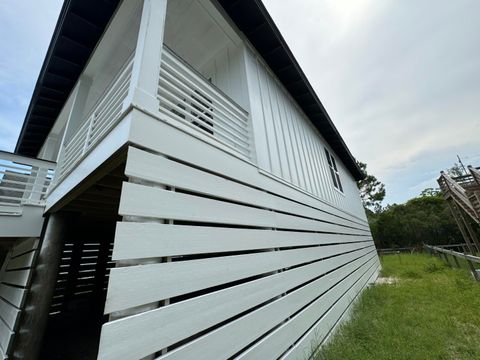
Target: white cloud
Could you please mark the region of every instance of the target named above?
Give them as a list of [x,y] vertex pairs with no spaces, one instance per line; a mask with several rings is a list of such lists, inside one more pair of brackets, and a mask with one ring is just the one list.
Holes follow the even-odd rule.
[[388,201],[399,202],[417,194],[418,188],[431,182],[435,175],[455,162],[456,154],[465,155],[471,154],[479,147],[480,117],[480,49],[477,37],[480,27],[476,14],[480,12],[480,3],[474,0],[459,0],[455,2],[426,0],[420,2],[352,0],[309,0],[295,3],[295,16],[292,16],[292,3],[285,1],[267,0],[266,5],[323,103],[355,156],[368,164],[369,169],[387,184]]
[[[370,170],[386,183],[389,201],[402,201],[415,194],[419,188],[430,183],[440,169],[450,166],[459,154],[479,165],[480,100],[480,47],[478,42],[480,2],[473,0],[442,1],[426,0],[419,2],[384,0],[304,0],[293,2],[285,0],[264,0],[268,9],[354,155],[368,164]],[[62,0],[2,0],[0,6],[0,149],[12,151],[61,6]]]

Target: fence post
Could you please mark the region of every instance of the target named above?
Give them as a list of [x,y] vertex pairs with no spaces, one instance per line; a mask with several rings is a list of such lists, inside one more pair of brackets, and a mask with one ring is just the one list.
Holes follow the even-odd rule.
[[453,267],[452,266],[449,259],[447,254],[445,253],[443,253],[443,255],[445,259],[445,260],[447,263],[449,267]]
[[476,281],[480,281],[480,276],[476,270],[474,265],[473,264],[470,260],[466,259],[470,269]]
[[457,268],[460,268],[460,265],[458,260],[456,256],[453,256],[453,258],[455,262]]

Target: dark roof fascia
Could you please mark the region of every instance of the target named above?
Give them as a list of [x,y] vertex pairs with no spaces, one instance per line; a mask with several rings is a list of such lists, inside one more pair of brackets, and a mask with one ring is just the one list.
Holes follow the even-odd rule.
[[27,156],[35,157],[40,149],[75,85],[117,7],[120,0],[65,0],[63,5],[31,98],[15,149],[15,153]]
[[[44,77],[49,63],[54,51],[55,45],[59,36],[61,28],[65,19],[71,0],[65,0],[62,7],[59,17],[57,21],[51,41],[48,48],[47,53],[41,68],[39,76],[35,85],[31,100],[28,108],[26,114],[17,142],[15,149],[15,153],[18,153],[24,155],[31,155],[33,154],[26,154],[22,152],[22,143],[28,128],[30,115],[31,115],[35,104],[34,100],[38,95],[41,88],[42,80]],[[32,155],[34,156],[37,154]]]

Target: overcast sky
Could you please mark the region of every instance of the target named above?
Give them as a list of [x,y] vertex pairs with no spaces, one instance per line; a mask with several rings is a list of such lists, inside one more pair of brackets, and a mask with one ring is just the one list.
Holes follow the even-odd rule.
[[[370,171],[387,185],[387,203],[402,202],[420,193],[422,189],[436,185],[435,180],[441,170],[453,164],[458,153],[466,164],[480,165],[480,20],[480,0],[295,0],[264,0],[266,6],[353,154],[360,160],[367,163]],[[61,6],[62,0],[1,0],[0,6],[0,149],[12,152]]]

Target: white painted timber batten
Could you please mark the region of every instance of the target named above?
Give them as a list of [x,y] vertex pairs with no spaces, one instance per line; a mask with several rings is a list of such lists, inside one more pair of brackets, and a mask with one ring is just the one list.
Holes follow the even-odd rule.
[[162,53],[162,61],[158,93],[161,113],[181,122],[191,125],[227,145],[247,158],[250,158],[250,138],[248,113],[225,94],[204,78],[165,46]]
[[0,270],[0,358],[7,359],[10,352],[14,337],[18,329],[19,318],[24,306],[24,302],[27,290],[30,284],[34,263],[36,259],[39,239],[35,238],[29,238],[31,239],[19,240],[7,254],[3,264]]
[[[253,165],[164,123],[156,121],[150,129],[147,115],[134,114],[130,141],[142,143],[148,151],[129,147],[125,173],[130,180],[123,185],[119,212],[125,219],[117,225],[112,258],[123,266],[111,269],[105,312],[132,314],[105,324],[102,329],[98,359],[141,359],[149,356],[161,359],[275,359],[279,357],[303,360],[314,345],[322,342],[361,291],[378,273],[379,263],[368,226],[365,221],[259,173]],[[136,139],[136,133],[141,127],[154,138],[156,133],[163,139],[149,146],[149,136]],[[217,158],[207,158],[213,149]],[[176,135],[169,140],[169,131]],[[159,262],[146,264],[151,259]]]
[[249,47],[246,52],[246,69],[251,112],[250,116],[254,128],[253,133],[259,167],[266,171],[312,194],[317,197],[357,216],[365,219],[364,209],[358,195],[358,189],[354,180],[347,169],[338,158],[336,162],[342,185],[342,191],[338,191],[334,185],[325,151],[333,152],[325,140],[281,83],[256,52]]

